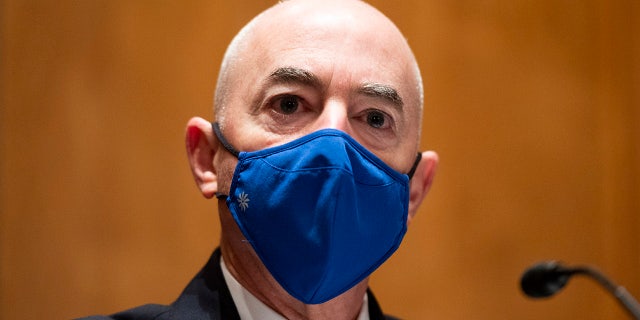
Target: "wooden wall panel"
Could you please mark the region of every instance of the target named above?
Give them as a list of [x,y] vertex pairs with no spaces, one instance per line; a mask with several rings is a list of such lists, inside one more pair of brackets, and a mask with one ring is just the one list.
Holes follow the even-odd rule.
[[[516,284],[523,269],[538,260],[549,259],[595,264],[634,293],[640,296],[640,106],[640,4],[636,1],[430,1],[375,1],[371,2],[394,20],[410,41],[425,76],[426,98],[423,147],[439,151],[442,161],[435,185],[399,252],[375,274],[372,285],[387,312],[409,319],[626,319],[613,300],[594,284],[577,278],[555,298],[543,302],[524,299]],[[0,191],[0,319],[68,318],[95,313],[107,313],[148,302],[170,303],[206,260],[218,241],[219,230],[214,203],[201,198],[191,179],[183,148],[183,127],[192,115],[211,117],[212,94],[219,63],[226,45],[243,24],[273,1],[36,1],[8,0],[1,2]]]
[[[430,2],[411,19],[399,19],[404,12],[391,13],[403,30],[413,30],[407,35],[416,50],[427,80],[427,115],[425,119],[425,146],[440,151],[442,163],[435,187],[416,226],[412,226],[407,242],[392,262],[384,267],[376,281],[388,285],[398,280],[413,297],[385,291],[383,301],[391,300],[395,312],[413,319],[432,318],[455,319],[573,319],[626,318],[613,301],[591,283],[575,279],[567,290],[552,300],[543,303],[526,300],[518,291],[517,279],[524,268],[535,261],[552,258],[574,263],[594,263],[638,294],[638,176],[637,135],[639,102],[633,93],[637,90],[638,8],[634,2],[592,2],[545,1],[541,2],[457,1],[453,3]],[[406,304],[422,307],[406,311]],[[413,4],[407,3],[405,15]]]

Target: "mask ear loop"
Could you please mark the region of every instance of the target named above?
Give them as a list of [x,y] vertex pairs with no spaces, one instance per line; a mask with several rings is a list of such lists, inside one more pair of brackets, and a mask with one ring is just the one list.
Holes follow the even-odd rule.
[[[217,122],[212,122],[212,128],[214,132],[218,139],[225,149],[237,158],[239,157],[239,151],[236,150],[223,135]],[[228,195],[218,192],[216,192],[215,195],[217,199],[224,199],[228,197]]]
[[221,142],[225,149],[235,156],[237,159],[239,156],[239,151],[236,150],[223,135],[217,122],[212,122],[212,128],[218,139]]
[[407,174],[409,178],[410,181],[414,175],[418,165],[420,162],[422,158],[422,153],[418,152],[417,155],[416,159],[412,167],[408,173]]
[[223,200],[227,198],[229,196],[227,195],[222,193],[216,192],[215,195],[216,198],[219,199],[223,199]]

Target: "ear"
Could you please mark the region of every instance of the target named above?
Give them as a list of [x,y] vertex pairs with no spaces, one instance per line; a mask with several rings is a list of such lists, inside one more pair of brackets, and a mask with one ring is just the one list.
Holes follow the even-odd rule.
[[213,197],[217,191],[218,186],[217,184],[218,180],[217,173],[213,164],[215,154],[218,148],[218,140],[213,136],[212,126],[210,122],[198,117],[194,117],[189,120],[187,124],[185,141],[187,154],[193,176],[196,183],[204,197],[209,199]]
[[439,158],[435,152],[431,151],[422,152],[422,158],[416,169],[413,177],[410,181],[408,217],[407,224],[411,222],[416,213],[419,206],[427,194],[432,184],[435,174]]

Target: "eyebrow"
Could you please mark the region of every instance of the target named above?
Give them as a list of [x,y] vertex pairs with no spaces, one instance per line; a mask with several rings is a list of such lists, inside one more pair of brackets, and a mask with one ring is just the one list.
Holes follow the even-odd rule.
[[264,98],[266,89],[273,84],[284,84],[301,85],[310,86],[318,90],[322,89],[323,83],[316,75],[309,71],[298,67],[287,66],[285,67],[280,67],[271,72],[262,84],[260,92],[253,100],[251,103],[251,113],[256,113],[260,107],[260,103]]
[[358,91],[359,93],[375,98],[379,98],[385,100],[389,102],[393,105],[400,110],[402,110],[404,103],[402,99],[397,90],[390,86],[378,83],[364,83]]
[[281,83],[297,83],[318,88],[322,88],[322,82],[317,76],[310,72],[306,70],[300,68],[294,67],[280,67],[271,73],[268,78],[270,82]]

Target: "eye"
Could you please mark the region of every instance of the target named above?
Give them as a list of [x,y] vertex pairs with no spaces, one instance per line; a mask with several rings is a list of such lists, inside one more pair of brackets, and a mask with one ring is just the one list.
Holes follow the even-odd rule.
[[[306,124],[310,123],[317,114],[312,104],[309,103],[304,96],[295,94],[290,93],[277,94],[267,98],[262,105],[260,114],[263,118],[265,124],[269,123],[272,128],[276,131],[287,134],[301,130]],[[305,94],[305,92],[300,92],[300,94]],[[306,94],[307,97],[312,95]]]
[[285,114],[291,114],[295,113],[298,109],[300,104],[300,99],[296,96],[283,96],[277,103],[277,108],[280,113]]
[[374,128],[383,128],[385,125],[387,121],[384,113],[380,111],[376,110],[372,110],[366,113],[366,120],[367,124]]

